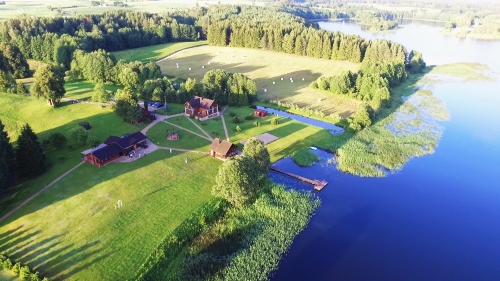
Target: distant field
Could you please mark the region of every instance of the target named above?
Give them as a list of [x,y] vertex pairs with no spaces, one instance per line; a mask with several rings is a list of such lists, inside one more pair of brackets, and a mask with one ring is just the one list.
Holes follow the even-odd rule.
[[[174,229],[195,210],[212,198],[211,188],[214,183],[214,178],[221,161],[203,155],[189,154],[189,164],[184,163],[185,154],[163,150],[159,150],[131,163],[113,163],[101,168],[85,164],[30,202],[11,217],[0,228],[0,234],[6,234],[7,239],[0,239],[0,252],[4,252],[16,260],[26,264],[53,280],[131,280],[140,266],[167,234]],[[115,209],[118,200],[122,200],[124,206],[120,209]]]
[[188,48],[197,46],[206,45],[208,41],[197,41],[195,42],[177,42],[157,45],[127,50],[115,52],[112,53],[115,57],[118,60],[122,59],[127,62],[134,61],[140,61],[146,63],[152,61],[157,61],[170,55],[181,50]]
[[[54,0],[7,0],[5,5],[0,5],[0,19],[5,19],[15,17],[22,14],[52,17],[59,14],[55,11],[59,7],[63,7],[63,16],[71,16],[75,14],[95,14],[117,10],[141,11],[155,13],[162,13],[179,9],[196,7],[196,4],[203,6],[218,4],[244,4],[251,5],[255,3],[258,5],[264,5],[266,2],[257,2],[242,0],[233,1],[231,0],[215,0],[207,1],[185,0],[165,0],[149,1],[131,2],[124,1],[129,7],[116,7],[112,5],[112,1],[106,1],[107,7],[99,6],[90,6],[90,1],[64,0],[66,1]],[[50,11],[47,6],[51,6],[54,10]],[[69,8],[75,6],[77,8]]]
[[[346,70],[355,71],[359,69],[359,64],[343,61],[335,61],[305,57],[275,52],[252,49],[209,46],[204,46],[181,51],[158,63],[165,75],[187,78],[195,78],[199,82],[205,73],[212,69],[224,69],[230,72],[246,74],[257,82],[259,99],[273,99],[291,102],[323,111],[328,114],[335,113],[345,117],[353,113],[356,109],[359,103],[358,101],[342,99],[328,94],[315,91],[307,86],[321,76],[332,76]],[[293,77],[293,84],[289,79]],[[175,67],[178,62],[179,68]]]

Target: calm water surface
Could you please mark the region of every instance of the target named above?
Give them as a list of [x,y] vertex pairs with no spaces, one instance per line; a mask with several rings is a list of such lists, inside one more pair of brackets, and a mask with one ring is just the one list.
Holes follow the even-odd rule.
[[[433,86],[433,92],[444,101],[451,114],[451,120],[443,124],[445,131],[436,152],[428,156],[412,159],[399,173],[380,179],[356,177],[338,172],[334,166],[325,161],[331,156],[321,151],[316,151],[322,158],[322,164],[309,168],[300,168],[287,158],[275,164],[296,174],[327,180],[331,183],[319,194],[322,204],[308,226],[295,240],[288,254],[282,260],[272,280],[496,280],[500,280],[500,112],[500,82],[482,82],[477,83],[450,83]],[[358,34],[368,38],[384,38],[400,42],[408,48],[421,51],[429,65],[464,61],[486,63],[498,71],[500,67],[500,55],[495,54],[500,48],[500,43],[446,37],[435,33],[438,29],[422,25],[408,25],[394,33],[386,35],[374,35],[363,31],[356,25],[333,23],[320,23],[322,28]],[[293,188],[311,190],[311,187],[277,174],[271,174],[274,180]]]

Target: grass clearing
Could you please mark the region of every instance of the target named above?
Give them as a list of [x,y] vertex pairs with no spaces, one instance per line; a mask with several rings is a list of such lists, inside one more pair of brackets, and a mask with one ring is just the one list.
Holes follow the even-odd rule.
[[127,62],[138,61],[145,63],[152,61],[156,62],[157,61],[171,55],[184,49],[200,46],[206,45],[208,41],[196,41],[194,42],[176,42],[144,47],[115,52],[112,52],[116,59],[118,60],[122,59]]
[[[37,178],[22,182],[11,189],[8,196],[0,198],[1,209],[0,216],[5,214],[27,198],[79,163],[81,159],[80,152],[88,148],[88,145],[81,146],[70,139],[67,132],[77,126],[80,121],[88,121],[92,127],[89,133],[97,137],[100,141],[104,141],[109,135],[121,135],[141,130],[145,125],[133,125],[122,121],[111,109],[89,104],[71,104],[67,102],[63,102],[56,108],[49,107],[44,100],[10,94],[0,93],[0,105],[2,109],[0,113],[0,118],[6,127],[9,136],[15,145],[20,129],[24,124],[29,123],[32,128],[37,135],[40,141],[47,138],[51,133],[58,132],[66,136],[68,141],[66,146],[53,150],[46,151],[47,158],[52,165],[47,172]],[[60,162],[59,157],[64,157],[64,162]]]
[[[90,101],[93,94],[93,90],[95,86],[95,84],[91,82],[87,81],[77,81],[73,82],[65,81],[65,87],[66,91],[65,98],[67,98],[86,101]],[[123,86],[116,85],[112,84],[104,84],[104,90],[115,93],[119,89],[123,89]]]
[[[206,72],[212,69],[223,69],[229,72],[245,74],[256,81],[258,89],[258,99],[263,100],[279,100],[293,103],[303,107],[308,107],[322,111],[328,115],[334,113],[344,116],[349,116],[357,109],[358,101],[346,101],[338,97],[310,89],[309,84],[321,76],[333,76],[347,70],[355,71],[359,69],[360,64],[343,61],[334,61],[254,49],[208,46],[200,47],[186,50],[158,63],[164,74],[184,78],[194,78],[199,82]],[[293,84],[289,79],[293,77]],[[179,68],[175,67],[178,62]]]
[[[147,133],[148,138],[154,143],[160,146],[172,148],[178,148],[191,150],[195,150],[209,153],[208,149],[211,143],[211,142],[205,139],[181,129],[175,127],[171,125],[164,122],[159,122],[151,128]],[[166,139],[166,129],[174,129],[178,130],[179,135],[179,139],[175,141],[171,141]],[[185,122],[189,122],[189,120],[185,120]],[[201,135],[201,131],[199,134]]]
[[[53,280],[124,280],[133,277],[140,266],[162,239],[196,209],[211,199],[211,187],[214,183],[214,177],[221,162],[210,157],[189,153],[190,163],[184,164],[185,154],[160,150],[130,163],[113,163],[101,168],[86,164],[80,167],[8,218],[0,228],[0,233],[5,235],[6,239],[0,240],[0,252],[4,252],[16,260],[26,264]],[[123,201],[123,207],[117,210],[113,209],[119,199]]]

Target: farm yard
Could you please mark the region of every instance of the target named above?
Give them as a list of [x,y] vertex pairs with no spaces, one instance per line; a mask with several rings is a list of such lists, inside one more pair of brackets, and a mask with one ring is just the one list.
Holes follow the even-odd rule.
[[206,72],[212,69],[222,69],[234,73],[242,73],[255,80],[258,88],[258,100],[278,100],[322,111],[326,114],[337,114],[343,117],[349,116],[356,111],[359,101],[345,98],[317,91],[309,88],[309,84],[321,76],[332,76],[348,70],[355,71],[359,70],[359,64],[343,61],[334,61],[293,55],[262,50],[211,46],[203,46],[185,50],[157,63],[165,75],[186,78],[194,78],[199,82]]

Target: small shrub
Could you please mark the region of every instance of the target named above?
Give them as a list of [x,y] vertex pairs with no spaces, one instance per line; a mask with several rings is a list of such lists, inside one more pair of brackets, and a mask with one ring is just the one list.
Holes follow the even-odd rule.
[[261,126],[260,122],[256,121],[254,123],[253,121],[253,126],[256,127],[260,127]]
[[238,124],[242,122],[241,121],[236,115],[232,120],[232,121],[234,124]]
[[235,129],[237,132],[241,132],[243,130],[238,126],[237,125]]
[[50,147],[51,143],[48,139],[44,139],[43,141],[42,139],[41,145],[43,149],[48,149]]
[[204,122],[203,122],[199,124],[203,125],[201,126],[206,126],[208,124]]
[[304,149],[298,151],[293,154],[292,159],[294,162],[300,166],[305,167],[309,167],[313,165],[320,159],[317,155],[309,151],[309,150]]
[[246,121],[247,120],[254,120],[255,118],[253,114],[249,114],[251,115],[248,115],[244,117]]
[[19,275],[21,269],[21,265],[18,261],[11,269],[11,270],[15,275]]
[[56,132],[50,135],[48,139],[51,145],[55,148],[59,147],[65,144],[67,141],[66,137],[60,133]]
[[272,125],[278,125],[279,124],[279,120],[277,118],[273,118],[271,122]]
[[231,117],[235,117],[236,115],[234,112],[230,112],[229,115]]
[[67,159],[63,156],[59,156],[61,157],[58,157],[59,162],[62,163]]
[[72,151],[73,149],[74,151],[74,146],[73,145],[69,145],[67,146],[68,150]]
[[30,279],[31,272],[30,268],[26,265],[24,266],[22,266],[19,272],[19,276],[21,280],[28,280],[29,277]]
[[12,261],[11,260],[7,258],[7,259],[3,261],[3,264],[2,264],[4,268],[8,270],[12,269],[13,265]]

